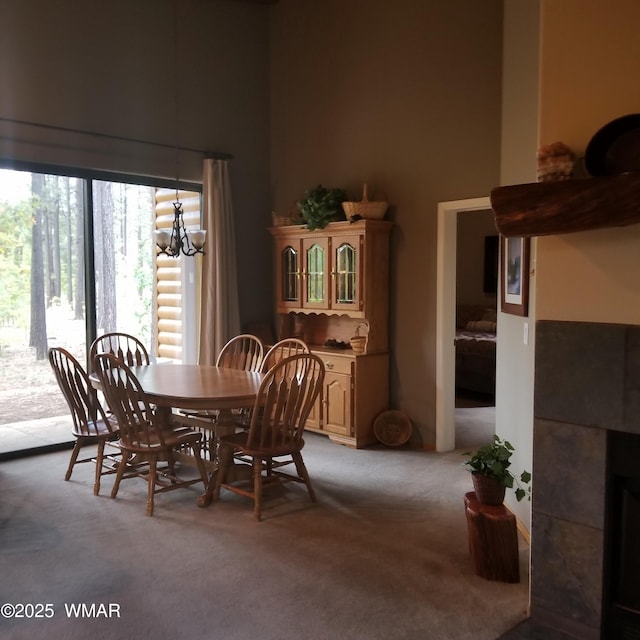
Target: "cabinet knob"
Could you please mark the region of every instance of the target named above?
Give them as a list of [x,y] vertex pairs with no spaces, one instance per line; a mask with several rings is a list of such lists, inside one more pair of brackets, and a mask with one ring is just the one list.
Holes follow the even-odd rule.
[[330,369],[329,370],[333,369],[334,365],[332,362],[324,362],[326,369]]

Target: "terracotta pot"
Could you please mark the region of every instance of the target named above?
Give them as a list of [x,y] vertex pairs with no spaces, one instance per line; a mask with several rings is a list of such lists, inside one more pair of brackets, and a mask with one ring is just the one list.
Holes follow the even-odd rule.
[[477,500],[483,504],[498,506],[502,504],[504,500],[506,489],[497,479],[475,472],[471,474]]

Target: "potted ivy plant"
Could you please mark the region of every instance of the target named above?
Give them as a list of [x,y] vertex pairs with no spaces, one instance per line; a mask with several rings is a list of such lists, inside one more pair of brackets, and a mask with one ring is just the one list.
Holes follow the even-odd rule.
[[329,222],[346,219],[341,203],[347,200],[346,192],[342,189],[325,187],[320,184],[316,187],[306,191],[302,200],[297,203],[298,208],[309,230],[320,229],[324,228]]
[[467,458],[463,464],[471,471],[474,488],[478,501],[485,504],[494,505],[502,505],[507,487],[513,489],[517,500],[520,501],[526,497],[530,500],[531,490],[530,483],[531,475],[528,471],[524,471],[518,476],[514,476],[510,470],[511,460],[514,449],[511,443],[494,435],[493,441],[473,452],[468,451],[463,453]]

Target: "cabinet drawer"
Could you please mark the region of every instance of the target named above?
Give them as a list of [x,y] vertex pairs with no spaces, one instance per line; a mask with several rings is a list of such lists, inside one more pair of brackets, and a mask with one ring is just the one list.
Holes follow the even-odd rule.
[[322,360],[325,365],[326,371],[328,373],[330,372],[351,375],[351,365],[354,360],[350,358],[336,357],[332,355],[324,353],[316,353]]

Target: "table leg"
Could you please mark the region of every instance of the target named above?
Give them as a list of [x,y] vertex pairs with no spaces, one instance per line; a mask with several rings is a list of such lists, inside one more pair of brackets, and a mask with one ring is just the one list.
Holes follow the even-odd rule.
[[220,411],[219,417],[214,427],[215,439],[215,469],[211,474],[204,493],[197,499],[197,505],[202,508],[209,506],[213,500],[213,494],[217,475],[220,471],[220,454],[219,439],[221,435],[228,435],[235,432],[235,427],[230,420],[224,420],[223,416],[227,416],[224,411]]
[[210,476],[204,493],[198,497],[197,502],[197,507],[203,508],[209,506],[213,500],[213,492],[215,485],[216,477],[219,472],[219,469],[216,469]]
[[[227,459],[222,463],[218,455],[217,469],[210,476],[205,492],[197,498],[197,505],[202,508],[209,506],[214,499],[214,494],[217,477],[219,473],[222,473],[222,469],[225,469],[225,475],[222,479],[222,482],[235,482],[239,480],[245,480],[251,477],[252,471],[251,465],[234,463],[234,450],[230,447],[224,447],[223,454]],[[217,453],[220,454],[220,449]]]

